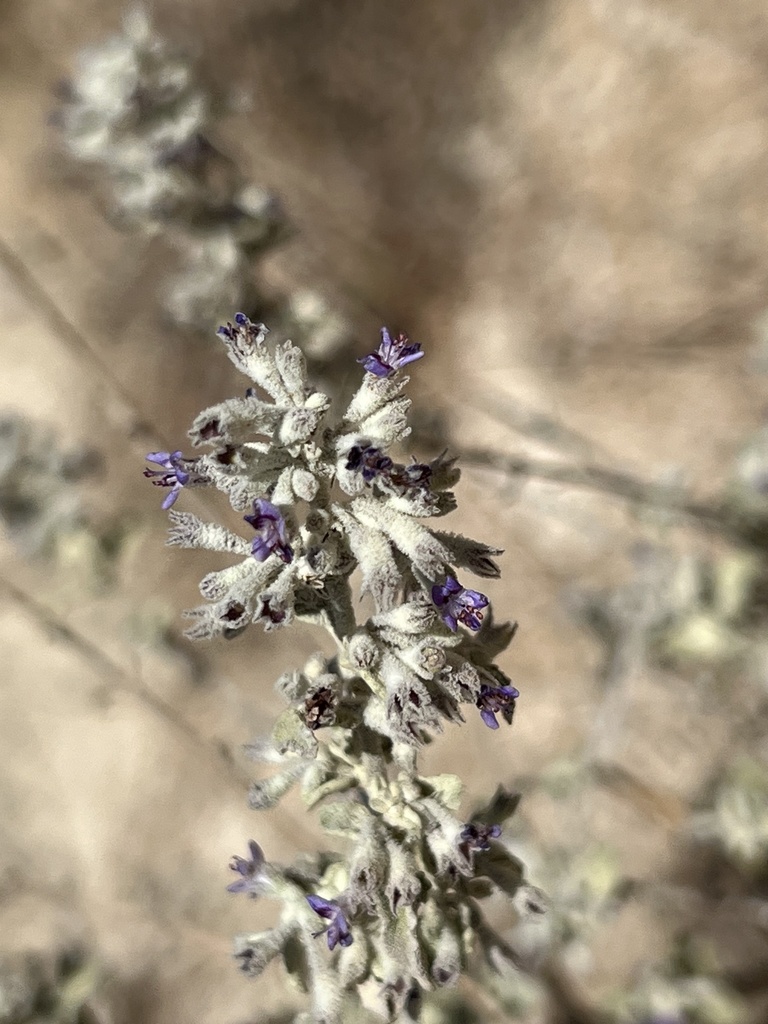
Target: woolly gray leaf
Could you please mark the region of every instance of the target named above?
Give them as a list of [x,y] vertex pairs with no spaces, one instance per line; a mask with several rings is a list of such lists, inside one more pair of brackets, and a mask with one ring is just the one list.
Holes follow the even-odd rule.
[[405,387],[409,379],[406,375],[390,378],[378,378],[371,374],[365,374],[360,386],[347,409],[344,415],[343,424],[359,424],[395,400]]
[[251,977],[258,977],[269,963],[281,952],[286,938],[277,928],[267,931],[236,936],[234,944],[234,955],[237,960],[242,971]]
[[326,805],[320,810],[319,819],[322,828],[329,833],[348,837],[359,838],[361,830],[370,823],[370,815],[362,805],[348,801],[338,801]]
[[456,566],[468,569],[476,575],[485,578],[498,578],[501,570],[491,557],[503,554],[503,549],[494,548],[480,542],[474,541],[454,533],[434,531],[434,535],[444,546],[450,555],[450,561]]
[[288,409],[262,402],[255,398],[245,398],[233,398],[208,408],[196,416],[188,435],[196,447],[205,444],[240,444],[254,439],[256,435],[271,436]]
[[289,340],[275,346],[274,354],[275,364],[285,387],[295,405],[303,405],[307,396],[308,386],[306,375],[306,362],[302,351]]
[[249,806],[253,809],[266,809],[275,806],[279,801],[293,786],[306,768],[305,762],[301,761],[296,764],[291,765],[281,772],[261,782],[254,782],[250,788],[248,798]]
[[358,563],[362,576],[361,594],[371,594],[378,611],[387,611],[394,606],[402,590],[404,582],[393,556],[389,542],[379,529],[363,526],[360,521],[338,506],[334,506],[333,510],[349,541],[350,548]]
[[199,548],[243,555],[250,555],[250,546],[247,541],[218,525],[204,522],[191,513],[170,510],[169,515],[172,526],[169,530],[167,542],[168,546],[178,546],[188,548]]
[[317,756],[318,742],[312,731],[307,726],[303,718],[295,708],[289,708],[278,717],[272,731],[271,738],[276,750],[282,754],[292,754],[308,759],[313,759]]

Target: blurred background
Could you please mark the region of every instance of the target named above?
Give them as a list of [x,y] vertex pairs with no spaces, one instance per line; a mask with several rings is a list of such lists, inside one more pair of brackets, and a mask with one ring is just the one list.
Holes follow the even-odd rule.
[[[306,343],[317,379],[331,391],[352,387],[382,324],[406,331],[428,351],[411,378],[415,428],[410,452],[422,458],[449,446],[465,467],[450,528],[505,548],[502,579],[487,589],[500,616],[519,619],[520,632],[502,664],[522,693],[514,727],[488,739],[479,717],[442,737],[425,755],[428,768],[458,770],[467,782],[466,810],[502,782],[524,792],[515,826],[505,836],[553,901],[547,922],[524,941],[557,948],[557,978],[502,978],[470,991],[452,1020],[738,1024],[768,1017],[768,144],[768,13],[758,0],[727,5],[709,0],[157,0],[148,21],[111,0],[0,0],[0,650],[0,1022],[254,1024],[296,1002],[278,965],[251,983],[231,960],[231,936],[269,923],[272,909],[227,896],[228,859],[255,837],[271,859],[287,860],[322,841],[296,801],[269,812],[249,812],[243,743],[268,730],[280,704],[272,682],[323,644],[309,627],[196,647],[182,637],[181,610],[198,603],[197,580],[219,564],[213,554],[164,549],[162,494],[141,477],[146,451],[181,448],[194,413],[243,388],[210,327],[242,307]],[[199,491],[182,495],[179,505],[216,519],[220,496]],[[513,918],[503,902],[493,909],[500,927]]]

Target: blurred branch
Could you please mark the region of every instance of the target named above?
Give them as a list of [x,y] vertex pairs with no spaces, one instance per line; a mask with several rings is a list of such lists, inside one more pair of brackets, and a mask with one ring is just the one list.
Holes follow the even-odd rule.
[[734,542],[755,546],[763,546],[767,525],[764,517],[749,515],[730,502],[724,500],[711,502],[698,499],[676,484],[652,483],[614,469],[592,465],[579,466],[516,454],[508,455],[483,448],[459,448],[457,452],[459,460],[466,465],[498,471],[512,477],[542,480],[573,488],[589,490],[621,498],[635,505],[660,511],[677,513],[688,518],[693,525],[708,532],[724,536]]
[[198,731],[170,705],[140,683],[86,636],[71,627],[54,610],[40,602],[4,577],[0,577],[0,585],[11,599],[17,603],[39,623],[45,631],[60,638],[91,664],[98,673],[102,684],[105,688],[126,693],[140,701],[151,712],[161,717],[177,731],[182,733],[208,752],[214,760],[221,762],[230,776],[240,785],[249,785],[251,781],[247,774],[239,769],[223,746],[210,740]]

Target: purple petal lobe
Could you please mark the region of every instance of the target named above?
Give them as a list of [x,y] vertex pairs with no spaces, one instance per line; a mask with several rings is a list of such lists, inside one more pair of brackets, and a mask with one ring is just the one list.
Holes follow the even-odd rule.
[[393,339],[385,326],[380,333],[380,343],[377,351],[357,360],[367,371],[378,377],[389,377],[408,364],[420,358],[424,354],[419,343],[410,343],[408,337],[403,334],[399,334]]
[[492,712],[487,710],[481,710],[481,717],[486,725],[490,728],[495,730],[499,728],[498,722]]
[[319,915],[325,919],[331,919],[338,913],[338,907],[334,903],[323,898],[317,895],[307,895],[306,898],[311,908]]

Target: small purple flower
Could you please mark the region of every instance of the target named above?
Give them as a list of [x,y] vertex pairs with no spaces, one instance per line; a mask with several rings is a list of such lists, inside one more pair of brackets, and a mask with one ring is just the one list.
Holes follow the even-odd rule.
[[255,499],[253,514],[244,516],[244,520],[254,527],[258,535],[252,542],[251,552],[254,558],[261,562],[265,561],[273,551],[284,563],[290,563],[293,559],[293,551],[288,542],[287,528],[284,518],[277,507],[265,499]]
[[144,469],[144,475],[152,480],[153,485],[173,488],[162,503],[162,509],[168,509],[173,505],[182,489],[190,480],[189,464],[182,458],[182,452],[180,450],[173,452],[151,452],[145,457],[148,461],[160,466],[161,470]]
[[393,460],[379,449],[371,445],[355,445],[350,450],[347,457],[346,469],[361,472],[364,480],[369,482],[379,475],[386,475],[393,466]]
[[234,324],[230,322],[218,328],[216,333],[225,340],[231,342],[237,341],[243,334],[255,337],[259,337],[265,333],[267,329],[262,324],[254,323],[242,312],[237,312],[234,317]]
[[432,588],[432,599],[434,603],[441,611],[441,618],[452,631],[456,633],[459,621],[472,631],[478,631],[481,627],[483,615],[481,610],[488,606],[489,602],[488,598],[481,593],[462,587],[455,578],[449,575],[443,584],[435,584]]
[[408,364],[421,358],[424,354],[419,343],[410,343],[408,337],[404,334],[398,334],[393,341],[386,327],[382,327],[381,332],[381,341],[377,351],[356,360],[364,366],[365,370],[380,378],[389,377]]
[[[306,896],[307,901],[314,912],[324,919],[330,920],[330,925],[325,931],[328,947],[332,951],[338,943],[345,947],[350,945],[353,941],[346,918],[340,906],[315,894]],[[314,938],[324,932],[316,932]]]
[[481,716],[485,724],[492,729],[498,729],[498,722],[495,716],[498,713],[502,714],[506,721],[510,722],[514,713],[519,692],[514,686],[492,686],[483,684],[476,702],[477,707],[481,710]]
[[500,825],[496,824],[491,825],[468,823],[463,829],[459,837],[460,843],[466,844],[467,848],[476,851],[486,851],[490,850],[491,846],[490,840],[498,838],[501,834],[502,830]]
[[263,869],[265,861],[264,854],[260,847],[255,841],[251,840],[248,845],[251,855],[248,859],[235,855],[230,862],[230,869],[238,873],[241,877],[236,881],[227,886],[227,890],[231,893],[246,893],[255,897],[261,892],[263,884]]

